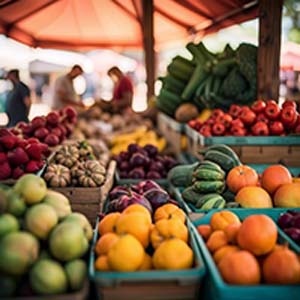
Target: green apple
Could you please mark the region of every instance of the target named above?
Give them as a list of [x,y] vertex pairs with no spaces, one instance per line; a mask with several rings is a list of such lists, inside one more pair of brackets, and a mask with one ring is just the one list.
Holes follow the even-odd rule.
[[36,175],[32,174],[27,174],[23,176],[17,181],[17,182],[14,187],[14,190],[24,198],[25,203],[30,204],[34,204],[42,201],[45,196],[47,192],[47,187],[45,181],[40,177]]
[[25,213],[26,209],[26,205],[24,201],[19,194],[17,194],[12,188],[11,190],[7,192],[7,212],[17,217],[20,217]]

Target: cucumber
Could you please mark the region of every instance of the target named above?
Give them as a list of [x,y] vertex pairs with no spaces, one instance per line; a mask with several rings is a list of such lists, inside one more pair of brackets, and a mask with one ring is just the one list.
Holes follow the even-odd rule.
[[240,208],[241,207],[239,203],[235,202],[230,202],[226,203],[225,207],[228,208]]
[[202,53],[199,48],[193,43],[191,42],[186,45],[187,50],[193,55],[194,59],[197,63],[197,64],[204,65],[207,59],[206,58]]
[[225,187],[225,182],[223,181],[195,181],[193,185],[194,190],[200,193],[222,193]]
[[172,64],[170,64],[167,68],[168,73],[169,73],[177,79],[183,81],[185,84],[189,80],[192,74],[192,70],[191,72],[186,72],[186,70],[182,71],[183,70],[178,69],[178,67],[177,67]]
[[169,172],[167,177],[169,182],[175,186],[180,187],[187,187],[191,185],[192,183],[193,172],[198,165],[198,161],[197,163],[186,165],[177,166],[171,169]]
[[219,63],[215,65],[212,70],[213,74],[220,77],[225,77],[229,72],[232,66],[236,65],[237,64],[237,60],[234,58],[228,58],[230,59],[225,59],[221,61],[217,62]]
[[193,186],[190,186],[186,188],[182,191],[182,197],[184,201],[191,203],[195,205],[199,199],[200,197],[201,199],[202,194],[200,194],[194,191],[195,190],[191,187]]
[[208,201],[212,199],[217,199],[215,200],[221,199],[219,194],[215,193],[208,193],[210,194],[206,194],[198,198],[198,202],[197,200],[195,207],[199,209],[202,208],[203,205]]
[[204,42],[201,42],[197,45],[196,46],[197,48],[206,59],[206,60],[213,61],[215,60],[216,56],[216,55],[211,52],[207,49],[203,43]]
[[217,209],[224,208],[226,204],[226,201],[220,196],[222,198],[216,199],[211,199],[207,201],[202,205],[201,209],[204,210]]
[[195,93],[195,96],[198,97],[205,94],[204,93],[204,92],[206,84],[207,83],[208,77],[206,77],[198,86]]
[[206,101],[206,102],[210,102],[210,92],[211,92],[214,79],[214,77],[213,76],[209,76],[206,83],[204,93],[204,97]]
[[217,164],[211,161],[207,160],[204,160],[199,163],[199,167],[202,167],[203,166],[209,169],[217,171],[224,173],[224,172],[221,167]]
[[221,172],[209,169],[204,166],[201,166],[197,168],[197,170],[193,173],[193,177],[197,179],[198,180],[208,180],[206,181],[215,180],[224,180],[224,176],[223,170],[221,174]]
[[[237,165],[235,166],[241,165],[241,163],[238,156],[237,155],[230,147],[224,144],[216,144],[209,147],[204,150],[204,154],[209,151],[211,150],[215,150],[216,151],[221,152],[231,157],[235,163]],[[203,154],[203,151],[201,151],[201,154]]]
[[194,71],[183,92],[181,96],[184,100],[189,100],[191,99],[200,83],[206,78],[207,74],[204,70],[202,66],[202,65],[199,64],[194,70]]
[[170,75],[168,75],[164,77],[159,77],[159,79],[163,82],[163,86],[167,85],[169,86],[173,86],[177,89],[182,91],[185,87],[186,84],[180,80],[174,77],[169,74]]
[[236,166],[236,164],[232,157],[228,155],[218,151],[214,150],[210,150],[205,153],[204,158],[212,161],[218,164],[225,172],[229,172],[230,170]]

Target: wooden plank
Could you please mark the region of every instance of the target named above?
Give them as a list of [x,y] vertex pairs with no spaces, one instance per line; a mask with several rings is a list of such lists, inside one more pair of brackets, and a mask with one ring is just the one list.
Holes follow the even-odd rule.
[[258,84],[258,97],[265,100],[271,99],[278,100],[279,92],[279,69],[280,57],[281,35],[281,28],[282,12],[283,0],[279,0],[275,1],[271,0],[259,0],[259,41],[257,74]]
[[148,100],[154,93],[155,71],[155,64],[154,41],[154,32],[153,15],[154,11],[153,4],[153,0],[142,0],[143,8],[143,41],[145,57],[145,61],[147,78],[146,80],[147,84],[147,94]]

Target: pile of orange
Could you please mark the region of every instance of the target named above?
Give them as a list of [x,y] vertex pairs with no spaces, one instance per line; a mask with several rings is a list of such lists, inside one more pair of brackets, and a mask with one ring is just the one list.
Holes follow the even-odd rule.
[[260,178],[255,170],[246,165],[242,165],[231,169],[226,178],[226,184],[231,191],[236,194],[235,199],[242,207],[249,208],[270,208],[274,206],[279,207],[300,207],[300,183],[293,179],[291,174],[287,168],[282,165],[273,165],[265,169]]
[[[99,239],[96,244],[95,248],[95,252],[98,257],[95,262],[95,269],[99,271],[115,271],[126,272],[156,269],[165,269],[174,270],[191,268],[193,264],[193,252],[188,243],[188,230],[185,224],[186,220],[185,213],[175,205],[171,204],[166,204],[157,209],[153,217],[155,222],[152,224],[152,217],[146,208],[138,204],[129,205],[122,213],[117,212],[108,214],[102,219],[98,225]],[[152,257],[146,252],[150,249],[155,250]]]
[[211,216],[210,224],[200,225],[197,228],[199,233],[206,242],[206,245],[212,255],[215,262],[225,282],[230,284],[247,285],[253,285],[261,283],[274,284],[300,284],[300,261],[298,256],[285,245],[281,245],[277,244],[277,228],[275,222],[269,217],[262,214],[247,216],[242,223],[236,215],[230,211],[223,210],[215,213]]

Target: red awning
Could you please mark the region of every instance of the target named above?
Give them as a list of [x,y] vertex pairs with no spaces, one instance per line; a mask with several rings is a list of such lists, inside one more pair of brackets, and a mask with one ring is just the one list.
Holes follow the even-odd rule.
[[[141,0],[5,0],[0,1],[0,33],[33,47],[37,47],[80,50],[86,50],[94,48],[138,48],[143,46],[143,40],[141,28],[141,17],[142,13]],[[255,18],[257,14],[258,0],[221,0],[217,1],[197,0],[154,0],[154,29],[156,45],[163,46],[170,42],[190,39],[196,34],[203,35],[231,25]]]

